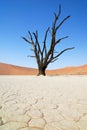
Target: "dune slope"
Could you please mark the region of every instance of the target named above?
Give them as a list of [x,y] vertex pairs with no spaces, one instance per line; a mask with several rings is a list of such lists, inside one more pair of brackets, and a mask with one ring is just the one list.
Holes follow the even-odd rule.
[[[22,67],[8,64],[2,63],[0,63],[0,75],[37,75],[38,71],[37,69],[31,68]],[[87,65],[82,65],[84,66],[71,67],[67,67],[59,69],[53,70],[48,70],[47,69],[46,74],[51,75],[87,75]]]

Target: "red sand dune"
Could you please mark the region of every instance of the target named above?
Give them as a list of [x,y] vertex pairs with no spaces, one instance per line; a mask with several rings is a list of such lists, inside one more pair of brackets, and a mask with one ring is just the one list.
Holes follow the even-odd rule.
[[55,75],[87,75],[87,65],[82,65],[84,66],[71,67],[67,67],[59,69],[48,71],[48,74]]
[[[38,72],[37,69],[31,68],[22,67],[8,64],[2,63],[0,63],[0,75],[37,75]],[[87,65],[83,65],[83,66],[72,67],[68,67],[60,69],[52,70],[48,70],[45,72],[49,75],[87,75]]]
[[8,64],[0,63],[0,75],[36,75],[37,73],[37,69],[29,68],[17,66]]

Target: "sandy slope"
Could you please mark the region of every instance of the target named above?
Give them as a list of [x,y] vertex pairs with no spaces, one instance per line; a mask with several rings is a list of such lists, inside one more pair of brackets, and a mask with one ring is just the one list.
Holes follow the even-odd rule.
[[22,67],[17,66],[8,64],[0,63],[0,74],[3,75],[36,75],[37,74],[37,70],[32,68],[28,68]]
[[48,74],[55,75],[63,75],[61,74],[66,75],[66,74],[71,75],[87,75],[87,65],[82,65],[84,66],[71,67],[67,67],[60,69],[48,71]]
[[39,76],[41,77],[33,76],[0,76],[0,130],[87,130],[87,76],[45,76],[47,77]]
[[[37,75],[38,71],[37,73],[37,69],[32,68],[28,68],[16,66],[2,63],[0,63],[0,75]],[[72,75],[87,75],[87,65],[83,65],[83,66],[72,67],[68,67],[60,69],[52,70],[48,70],[47,69],[46,74],[51,75],[67,75],[65,74]]]

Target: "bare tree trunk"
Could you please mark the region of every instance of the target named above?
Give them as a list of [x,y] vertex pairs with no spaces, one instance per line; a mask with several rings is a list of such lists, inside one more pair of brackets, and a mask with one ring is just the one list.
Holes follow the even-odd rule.
[[45,71],[46,69],[42,67],[39,67],[38,70],[38,76],[41,75],[45,76],[46,75]]

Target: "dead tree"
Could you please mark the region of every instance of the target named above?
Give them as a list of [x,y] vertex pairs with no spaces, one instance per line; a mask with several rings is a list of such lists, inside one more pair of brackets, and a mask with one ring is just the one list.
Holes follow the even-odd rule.
[[[31,52],[32,51],[34,52],[34,56],[29,55],[29,57],[36,58],[37,63],[38,67],[38,75],[44,75],[44,76],[46,75],[45,71],[47,67],[50,63],[52,63],[58,59],[60,55],[61,55],[65,52],[69,50],[74,49],[74,47],[66,48],[59,52],[58,53],[55,49],[58,44],[63,40],[69,37],[67,36],[65,36],[61,38],[57,39],[56,35],[58,30],[63,24],[66,20],[70,18],[70,16],[65,17],[57,26],[57,22],[58,22],[61,12],[61,6],[59,6],[59,9],[58,14],[54,13],[54,19],[51,29],[49,26],[47,29],[45,33],[43,44],[43,45],[41,48],[38,38],[38,31],[34,32],[33,31],[32,35],[30,31],[28,31],[29,37],[30,38],[22,37],[27,43],[30,43],[28,44],[32,46]],[[51,40],[49,49],[47,49],[47,38],[49,32],[50,34],[50,36]]]

